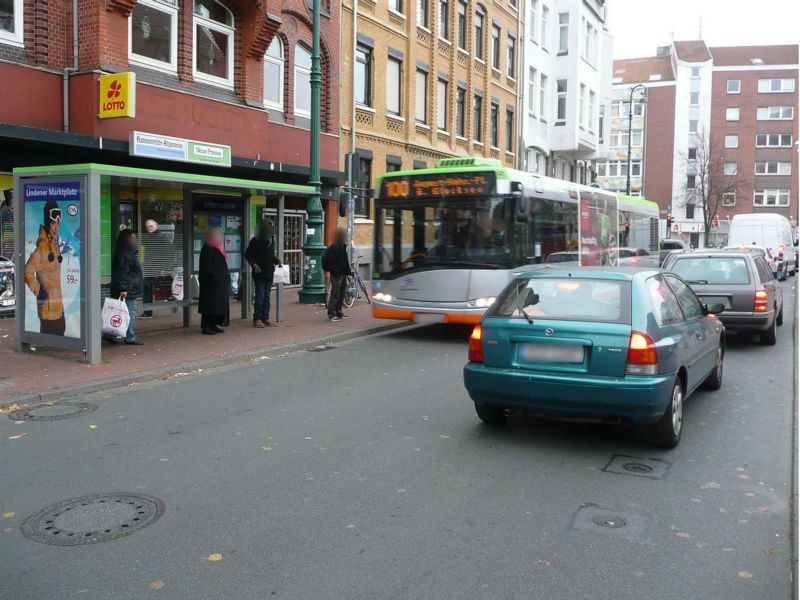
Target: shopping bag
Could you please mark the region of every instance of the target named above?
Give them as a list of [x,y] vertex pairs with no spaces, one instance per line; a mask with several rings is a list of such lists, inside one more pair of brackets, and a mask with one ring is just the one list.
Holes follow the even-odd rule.
[[290,284],[290,269],[288,265],[282,265],[275,268],[273,279],[273,284]]
[[172,285],[171,290],[172,298],[176,300],[183,300],[184,296],[184,275],[183,268],[174,268],[173,274]]
[[130,317],[126,303],[122,300],[106,297],[102,309],[102,325],[101,330],[103,334],[119,337],[125,337],[130,321]]

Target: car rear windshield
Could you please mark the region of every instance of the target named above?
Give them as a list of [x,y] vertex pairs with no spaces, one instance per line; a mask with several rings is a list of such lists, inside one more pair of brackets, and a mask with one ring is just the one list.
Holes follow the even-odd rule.
[[566,320],[630,324],[631,320],[630,310],[631,298],[630,282],[624,281],[568,277],[558,278],[553,277],[543,278],[515,279],[500,295],[490,311],[489,316],[527,319]]
[[716,285],[724,285],[728,284],[737,285],[748,284],[750,280],[746,262],[744,257],[681,257],[676,260],[670,269],[689,283]]

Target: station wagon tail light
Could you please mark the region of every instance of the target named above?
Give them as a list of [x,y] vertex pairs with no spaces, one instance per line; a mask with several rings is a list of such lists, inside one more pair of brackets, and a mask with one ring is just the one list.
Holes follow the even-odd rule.
[[473,330],[469,342],[469,349],[468,358],[469,362],[478,363],[484,363],[484,357],[482,339],[482,325],[476,325]]
[[658,373],[658,354],[654,342],[648,335],[633,331],[630,338],[625,375],[654,375]]
[[757,290],[755,293],[753,312],[766,312],[769,310],[768,301],[768,295],[766,290]]
[[784,258],[785,249],[784,245],[780,245],[779,248],[779,258],[782,259]]

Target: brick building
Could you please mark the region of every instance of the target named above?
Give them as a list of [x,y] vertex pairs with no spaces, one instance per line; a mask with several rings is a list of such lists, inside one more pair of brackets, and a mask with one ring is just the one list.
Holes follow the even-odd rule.
[[[370,189],[376,175],[393,170],[431,167],[441,158],[456,156],[480,156],[497,158],[510,167],[517,167],[517,112],[519,76],[519,39],[520,25],[517,0],[490,0],[486,2],[468,2],[460,0],[420,0],[416,2],[362,0],[358,3],[356,47],[353,53],[353,3],[346,0],[342,4],[342,131],[341,142],[343,154],[351,150],[353,126],[350,109],[355,95],[355,147],[360,156],[360,186]],[[368,199],[357,201],[354,240],[366,274],[372,254],[374,216]],[[353,57],[357,63],[353,81]]]
[[[291,184],[307,182],[309,154],[311,10],[303,0],[32,0],[8,0],[0,13],[0,163],[1,185],[8,188],[12,169],[25,166],[94,163]],[[334,191],[341,181],[339,150],[339,115],[340,5],[328,1],[321,22],[322,71],[321,159],[327,234],[336,225]],[[181,212],[172,205],[185,191],[170,185],[156,185],[117,182],[111,187],[111,222],[136,227],[146,245],[145,220],[180,219]],[[101,74],[134,73],[135,117],[101,118]],[[147,133],[146,142],[180,144],[195,139],[222,156],[229,145],[229,161],[172,161],[165,151],[144,156],[131,142],[133,131]],[[298,282],[302,274],[302,247],[306,233],[303,220],[306,198],[286,194],[288,248],[291,244],[293,275]],[[230,223],[259,218],[275,209],[275,197],[263,196],[253,201],[253,214],[234,216]],[[225,196],[228,208],[241,214],[252,199],[246,189],[236,197]],[[196,200],[207,207],[222,201],[219,194],[193,190]],[[155,270],[155,241],[144,257]],[[175,232],[183,229],[183,222],[170,222]],[[119,93],[119,87],[108,90],[109,98]]]
[[630,91],[636,86],[643,86],[634,95],[631,141],[632,191],[659,203],[663,217],[670,213],[674,220],[670,234],[697,246],[725,243],[731,217],[737,213],[776,212],[797,223],[798,215],[798,46],[709,47],[701,40],[675,42],[657,50],[657,56],[615,61],[611,135],[611,161],[599,171],[599,182],[607,189],[624,190],[627,171],[628,116]]

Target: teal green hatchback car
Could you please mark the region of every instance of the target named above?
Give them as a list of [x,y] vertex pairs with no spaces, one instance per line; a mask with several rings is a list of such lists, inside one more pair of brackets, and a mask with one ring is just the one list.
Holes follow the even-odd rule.
[[616,268],[576,268],[572,270],[545,267],[517,277],[503,291],[470,336],[469,362],[464,369],[464,383],[480,418],[486,422],[499,422],[512,410],[524,410],[547,417],[606,422],[628,422],[648,426],[656,444],[670,449],[679,443],[683,427],[683,402],[696,388],[719,389],[722,382],[725,343],[724,328],[717,316],[723,305],[704,305],[680,276],[657,269]]

